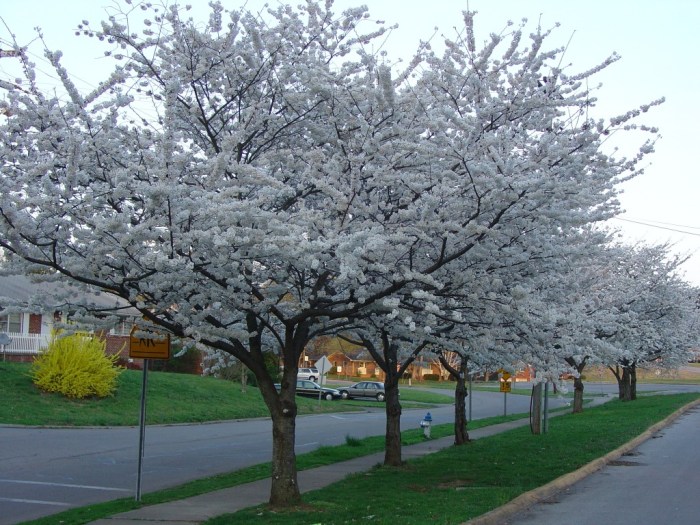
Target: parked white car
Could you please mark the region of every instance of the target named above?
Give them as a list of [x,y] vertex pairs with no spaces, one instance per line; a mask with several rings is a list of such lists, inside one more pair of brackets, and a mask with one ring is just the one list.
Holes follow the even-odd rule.
[[317,368],[312,367],[310,368],[299,368],[297,375],[297,380],[303,380],[316,381],[320,378],[320,374]]

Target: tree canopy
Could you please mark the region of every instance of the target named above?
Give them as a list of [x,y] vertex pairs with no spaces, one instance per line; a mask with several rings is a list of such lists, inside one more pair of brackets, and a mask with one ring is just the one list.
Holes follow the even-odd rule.
[[[142,10],[117,11],[97,28],[87,30],[116,62],[113,72],[95,91],[82,94],[62,67],[60,52],[45,51],[63,82],[66,98],[39,89],[34,66],[16,45],[26,76],[23,90],[10,88],[0,103],[5,116],[0,126],[0,245],[9,257],[4,271],[29,273],[93,288],[126,300],[152,323],[183,339],[233,355],[255,374],[272,416],[275,438],[271,503],[290,504],[299,499],[294,462],[294,394],[297,362],[306,344],[317,336],[373,327],[415,348],[432,341],[462,338],[475,313],[484,315],[483,299],[513,294],[518,269],[542,258],[555,259],[565,244],[564,235],[616,214],[618,184],[638,174],[640,162],[652,149],[655,130],[639,127],[652,135],[631,158],[622,158],[602,147],[609,133],[635,130],[634,119],[659,101],[605,120],[592,120],[588,109],[596,103],[587,81],[618,58],[613,56],[591,70],[576,73],[560,66],[564,49],[547,49],[548,32],[539,29],[528,36],[521,27],[476,45],[472,13],[464,13],[464,27],[439,55],[424,45],[401,71],[367,44],[385,34],[385,27],[365,29],[365,7],[334,13],[332,3],[312,0],[297,7],[281,5],[257,14],[213,4],[206,24],[190,20],[181,7],[141,4]],[[264,357],[275,351],[285,363],[281,393],[276,391]]]

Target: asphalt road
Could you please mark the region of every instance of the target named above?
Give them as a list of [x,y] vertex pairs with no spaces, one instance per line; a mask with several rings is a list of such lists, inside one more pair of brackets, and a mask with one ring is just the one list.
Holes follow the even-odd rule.
[[[45,428],[0,426],[0,525],[8,525],[56,513],[70,508],[134,495],[137,481],[138,427],[90,428]],[[178,485],[187,481],[230,471],[270,460],[272,447],[271,423],[269,419],[258,419],[194,425],[146,426],[142,477],[142,493]],[[344,443],[347,436],[360,438],[384,433],[386,421],[383,403],[377,403],[376,407],[363,412],[302,416],[297,419],[296,453],[308,452],[321,446]],[[504,414],[504,394],[474,391],[472,401],[472,419]],[[529,396],[507,395],[506,409],[508,413],[521,413],[529,411]],[[417,428],[427,410],[403,410],[402,429]],[[454,405],[430,409],[434,424],[454,421]],[[553,406],[566,401],[553,399]]]
[[[66,429],[0,426],[0,525],[9,525],[59,512],[73,507],[125,497],[134,497],[137,477],[138,428],[132,427]],[[269,418],[193,425],[147,426],[142,476],[142,493],[178,485],[188,481],[269,461],[272,447],[271,426]],[[377,403],[377,407],[360,413],[340,413],[298,417],[297,423],[296,449],[299,454],[324,446],[345,443],[346,436],[361,437],[383,434],[385,425],[384,404]],[[473,391],[471,420],[504,414],[504,394]],[[529,396],[507,395],[506,413],[527,413],[529,409]],[[403,410],[402,429],[417,428],[427,410]],[[454,406],[430,409],[434,424],[453,421]],[[586,387],[589,393],[615,393],[615,385],[590,385]],[[640,385],[640,389],[682,391],[688,387]],[[550,407],[566,404],[566,400],[551,395]]]
[[517,518],[507,521],[508,525],[592,525],[596,524],[617,525],[644,525],[695,524],[700,523],[700,503],[698,499],[700,483],[700,449],[697,432],[700,427],[700,406],[683,414],[679,419],[627,454],[546,501],[521,512]]

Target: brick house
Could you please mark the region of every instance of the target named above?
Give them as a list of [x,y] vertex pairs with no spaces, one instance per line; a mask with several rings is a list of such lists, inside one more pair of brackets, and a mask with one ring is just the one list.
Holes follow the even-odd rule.
[[375,378],[383,381],[384,373],[374,360],[369,352],[366,348],[358,347],[352,347],[340,351],[336,351],[327,356],[332,365],[331,372],[340,376],[367,378]]
[[[41,309],[34,304],[33,297],[50,295],[59,285],[55,283],[37,282],[21,275],[0,276],[0,334],[6,334],[12,341],[0,347],[4,358],[16,361],[30,361],[45,349],[50,339],[55,323],[68,321],[71,313],[57,308]],[[88,293],[83,298],[98,307],[108,309],[118,306],[122,308],[120,315],[120,321],[107,332],[100,331],[106,340],[106,350],[108,354],[120,353],[123,348],[128,349],[129,333],[134,319],[140,314],[134,309],[129,309],[125,302],[108,294]],[[23,304],[25,308],[14,308],[5,312],[2,305],[15,304]]]

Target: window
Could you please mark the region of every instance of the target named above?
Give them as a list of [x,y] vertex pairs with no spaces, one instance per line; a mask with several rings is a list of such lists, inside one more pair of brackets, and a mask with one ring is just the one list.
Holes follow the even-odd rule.
[[112,335],[125,336],[130,335],[131,329],[133,326],[133,320],[129,318],[121,318],[119,322],[116,326],[112,328],[110,332]]
[[22,315],[19,313],[8,313],[10,314],[0,315],[0,332],[22,333]]

